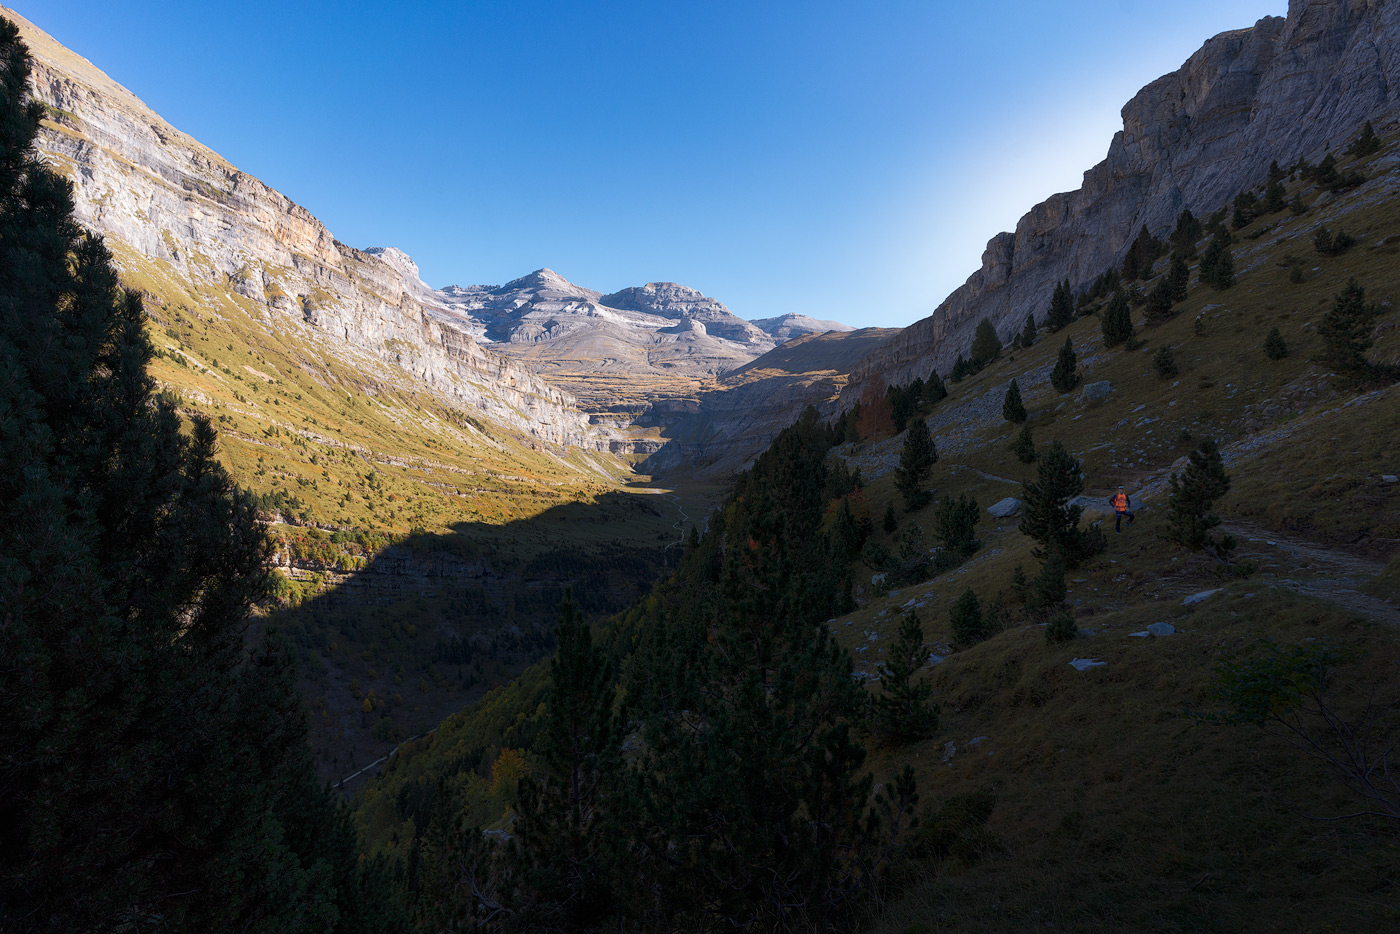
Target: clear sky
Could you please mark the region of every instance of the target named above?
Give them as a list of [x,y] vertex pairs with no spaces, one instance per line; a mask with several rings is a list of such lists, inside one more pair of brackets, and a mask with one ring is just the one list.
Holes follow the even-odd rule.
[[607,292],[651,281],[677,281],[711,294],[747,319],[796,312],[862,326],[902,326],[924,316],[978,267],[985,242],[1051,193],[1079,187],[1082,172],[1103,158],[1126,102],[1142,85],[1177,67],[1211,35],[1286,12],[1286,0],[1086,0],[1074,3],[811,0],[386,2],[140,0],[9,0],[19,12],[129,88],[167,120],[311,210],[343,243],[397,246],[416,259],[429,285],[501,283],[546,265],[578,284]]

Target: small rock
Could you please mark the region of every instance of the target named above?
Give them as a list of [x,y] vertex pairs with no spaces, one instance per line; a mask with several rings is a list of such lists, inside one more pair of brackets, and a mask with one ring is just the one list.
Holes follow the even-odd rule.
[[1394,475],[1382,475],[1381,478],[1384,483],[1400,483],[1400,476]]
[[1182,605],[1193,605],[1201,602],[1207,599],[1213,595],[1219,592],[1218,588],[1196,593],[1188,596],[1182,601]]
[[998,518],[1006,518],[1016,515],[1020,510],[1022,505],[1021,501],[1013,497],[1007,497],[988,508],[988,513],[992,516]]
[[1081,658],[1075,658],[1069,664],[1077,670],[1082,672],[1090,668],[1096,667],[1105,666],[1106,662],[1091,659]]
[[917,598],[911,598],[902,608],[906,609],[914,606],[917,602]]
[[950,741],[945,744],[944,750],[943,761],[946,763],[950,761],[954,756],[956,752],[956,748],[954,742]]
[[1158,622],[1148,626],[1147,631],[1155,636],[1169,636],[1174,634],[1178,631],[1170,623],[1162,622]]
[[1146,638],[1152,635],[1146,631],[1139,631],[1127,634],[1131,637]]
[[977,736],[968,741],[968,746],[974,746],[978,744],[988,738],[985,736]]
[[886,573],[879,573],[872,575],[871,582],[872,586],[877,586],[884,583],[887,577]]
[[930,654],[928,662],[930,666],[936,665],[940,663],[944,660],[944,656],[936,654]]

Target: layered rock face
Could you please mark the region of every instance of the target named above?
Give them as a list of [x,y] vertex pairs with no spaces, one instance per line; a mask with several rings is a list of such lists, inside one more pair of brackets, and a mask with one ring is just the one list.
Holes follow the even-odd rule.
[[946,374],[958,354],[968,351],[977,322],[987,317],[1006,340],[1022,327],[1028,312],[1043,320],[1056,282],[1067,278],[1077,290],[1121,259],[1142,225],[1160,236],[1169,231],[1183,207],[1202,218],[1265,178],[1271,159],[1288,166],[1302,156],[1316,160],[1326,146],[1343,146],[1367,119],[1379,124],[1400,112],[1400,4],[1378,0],[1291,0],[1287,18],[1266,17],[1250,28],[1224,33],[1210,40],[1179,69],[1145,86],[1122,110],[1124,129],[1115,135],[1105,160],[1087,172],[1078,191],[1054,195],[1021,218],[1014,233],[1000,233],[989,242],[980,268],[930,315],[889,340],[856,367],[841,401],[853,404],[865,382],[905,383],[936,368]]
[[755,326],[733,315],[721,302],[675,283],[651,283],[606,295],[570,282],[550,269],[542,269],[501,286],[451,286],[437,293],[447,309],[440,320],[470,333],[497,351],[514,357],[577,396],[585,409],[595,413],[639,413],[654,405],[693,397],[722,373],[740,367],[774,346],[774,340]]
[[348,345],[411,374],[452,403],[473,408],[490,419],[552,443],[607,450],[612,440],[593,428],[572,397],[504,357],[481,348],[470,335],[447,324],[438,295],[421,281],[411,260],[398,250],[357,250],[341,243],[309,212],[166,123],[126,89],[13,12],[0,8],[0,13],[17,23],[32,53],[34,96],[50,108],[38,145],[45,156],[74,182],[77,217],[83,224],[187,281],[230,288],[263,308],[266,320],[305,322],[328,348]]
[[716,480],[746,468],[772,441],[780,431],[794,422],[809,404],[825,415],[833,410],[852,365],[897,332],[892,329],[850,329],[802,334],[746,365],[721,376],[715,389],[702,393],[692,406],[653,414],[667,421],[670,441],[642,464],[642,470],[670,477],[687,471]]
[[850,326],[835,321],[815,319],[805,315],[788,313],[777,317],[762,319],[756,319],[751,323],[780,343],[808,334],[820,334],[832,331],[844,332],[856,330]]

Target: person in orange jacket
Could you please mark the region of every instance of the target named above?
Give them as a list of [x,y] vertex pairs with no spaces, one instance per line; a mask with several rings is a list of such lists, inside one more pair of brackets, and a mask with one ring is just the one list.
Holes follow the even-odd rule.
[[1121,533],[1121,525],[1122,519],[1126,515],[1130,528],[1134,519],[1134,513],[1130,511],[1131,503],[1130,497],[1125,492],[1124,487],[1120,486],[1116,495],[1110,497],[1109,501],[1115,510],[1115,533]]

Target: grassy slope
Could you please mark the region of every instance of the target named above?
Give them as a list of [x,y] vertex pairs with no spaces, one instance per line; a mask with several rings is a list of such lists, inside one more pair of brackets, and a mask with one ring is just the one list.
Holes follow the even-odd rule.
[[[1018,375],[1038,441],[1060,440],[1084,460],[1087,494],[1103,501],[1120,482],[1136,493],[1139,521],[1100,557],[1070,573],[1070,602],[1088,635],[1060,648],[1045,645],[1039,628],[1011,613],[1002,634],[949,656],[931,674],[945,711],[939,737],[909,749],[873,749],[877,775],[913,763],[927,802],[981,789],[998,795],[989,829],[1002,847],[974,868],[959,860],[910,866],[907,889],[887,905],[874,930],[1020,930],[1052,924],[1063,930],[1239,930],[1263,923],[1270,930],[1390,929],[1397,924],[1393,880],[1400,863],[1394,829],[1364,820],[1312,822],[1301,814],[1343,814],[1359,809],[1326,770],[1258,731],[1202,725],[1182,716],[1183,710],[1209,708],[1215,661],[1225,652],[1248,652],[1261,633],[1285,642],[1322,638],[1358,651],[1338,681],[1394,696],[1400,685],[1400,608],[1369,618],[1294,591],[1335,585],[1336,575],[1374,573],[1400,540],[1400,486],[1380,479],[1400,469],[1400,386],[1360,395],[1342,389],[1311,361],[1321,347],[1315,329],[1335,293],[1354,275],[1373,299],[1400,299],[1400,210],[1378,195],[1379,181],[1297,218],[1284,212],[1236,233],[1237,285],[1224,292],[1196,286],[1170,322],[1138,333],[1147,343],[1139,350],[1103,350],[1097,317],[1085,318],[954,387],[952,420],[977,426],[946,437],[958,453],[936,464],[933,484],[940,493],[970,491],[983,506],[1020,491],[1016,482],[1033,474],[1007,451],[1015,428],[999,420],[999,398],[1010,377]],[[935,651],[948,651],[947,607],[968,586],[986,600],[1007,587],[1014,564],[1037,567],[1013,520],[986,520],[978,530],[985,546],[966,566],[928,582],[870,600],[835,627],[861,669],[872,673],[905,605],[915,599]],[[1164,542],[1165,475],[1199,439],[1210,436],[1224,445],[1235,485],[1219,510],[1242,534],[1241,556],[1260,567],[1252,579],[1227,583],[1209,560]],[[1042,376],[1067,335],[1075,342],[1086,380],[1110,380],[1116,391],[1100,404],[1057,395]],[[1312,231],[1320,221],[1357,235],[1359,247],[1337,259],[1312,252]],[[899,438],[848,452],[870,477],[893,462]],[[1394,361],[1400,348],[1393,304],[1380,324],[1372,358]],[[1149,360],[1163,342],[1175,347],[1181,374],[1160,380]],[[1277,324],[1292,354],[1273,362],[1261,352],[1263,335]],[[866,489],[877,515],[895,494],[887,472]],[[1176,637],[1141,639],[1127,635],[1160,620],[1180,627]],[[1306,259],[1306,282],[1294,285],[1278,263],[1291,254]],[[992,419],[958,418],[955,410],[982,397]],[[1183,595],[1224,586],[1224,592],[1194,607],[1182,607]],[[1076,656],[1103,660],[1107,665],[1080,673],[1067,664]],[[1301,540],[1315,549],[1307,555],[1274,546]],[[901,520],[929,526],[932,509]],[[1372,592],[1394,593],[1384,578]]]
[[[1400,266],[1393,261],[1400,211],[1378,197],[1379,181],[1297,218],[1285,214],[1264,218],[1236,234],[1237,285],[1224,292],[1196,286],[1169,323],[1139,330],[1142,348],[1103,350],[1097,317],[1086,317],[956,385],[930,417],[942,453],[931,483],[941,493],[971,492],[984,507],[1011,494],[1034,472],[1009,453],[1016,429],[1000,419],[1001,397],[1009,378],[1018,377],[1039,443],[1059,439],[1084,460],[1089,495],[1102,502],[1120,482],[1136,492],[1139,520],[1101,556],[1070,572],[1070,599],[1085,635],[1066,646],[1047,646],[1039,628],[1008,607],[1002,632],[981,644],[953,651],[946,610],[967,586],[988,602],[1008,585],[1015,564],[1037,567],[1014,519],[981,523],[982,548],[965,566],[884,595],[859,566],[860,608],[832,624],[861,671],[872,675],[906,605],[918,605],[932,649],[948,657],[928,671],[943,707],[943,727],[934,739],[905,748],[872,744],[869,763],[879,778],[912,764],[930,809],[959,794],[990,791],[998,801],[985,831],[950,859],[908,861],[871,923],[875,931],[1102,930],[1382,930],[1396,927],[1394,879],[1400,864],[1394,829],[1362,819],[1322,823],[1303,816],[1346,814],[1357,806],[1325,769],[1257,730],[1205,725],[1182,714],[1211,707],[1216,664],[1223,654],[1253,652],[1262,634],[1286,643],[1322,638],[1352,651],[1338,678],[1344,705],[1353,706],[1371,689],[1388,698],[1400,687],[1400,609],[1374,602],[1370,618],[1304,590],[1345,602],[1395,594],[1396,566],[1376,577],[1400,535],[1400,487],[1379,477],[1396,471],[1400,386],[1358,395],[1342,388],[1311,360],[1320,347],[1314,328],[1334,295],[1354,274],[1375,299],[1400,298]],[[396,782],[371,785],[356,817],[373,848],[392,850],[413,831],[395,826],[404,780],[476,782],[483,787],[498,748],[526,744],[543,682],[538,665],[529,676],[450,720],[418,754],[398,762]],[[1235,486],[1218,508],[1241,534],[1240,558],[1258,566],[1248,580],[1221,578],[1211,560],[1164,541],[1165,476],[1202,437],[1223,443]],[[876,521],[895,494],[891,472],[902,439],[889,437],[839,449],[866,476],[865,507]],[[1115,392],[1098,404],[1053,392],[1046,377],[1065,335],[1077,345],[1086,381],[1111,380]],[[1311,249],[1312,229],[1323,221],[1357,235],[1361,245],[1343,258],[1319,258]],[[1391,306],[1379,326],[1376,359],[1397,359],[1396,313]],[[1181,374],[1160,380],[1149,360],[1163,342],[1176,348]],[[1273,362],[1261,352],[1264,334],[1277,323],[1293,353]],[[912,524],[932,543],[932,508],[902,518],[889,546]],[[1291,253],[1307,259],[1306,282],[1292,284],[1278,263]],[[1129,636],[1153,622],[1172,622],[1179,634],[1147,639]],[[1067,663],[1078,656],[1106,662],[1081,674]],[[1218,588],[1223,592],[1191,607],[1184,596]]]
[[[664,566],[666,547],[680,541],[683,517],[703,515],[704,498],[657,495],[617,457],[574,449],[556,449],[444,402],[378,358],[338,347],[301,322],[273,315],[221,283],[194,282],[114,241],[126,284],[145,293],[158,355],[151,370],[161,384],[180,395],[187,410],[207,414],[220,432],[220,458],[237,481],[261,497],[285,567],[281,606],[270,607],[265,619],[296,640],[322,778],[341,778],[518,672],[548,648],[549,623],[564,586],[574,585],[593,614],[617,611],[638,597]],[[463,582],[448,580],[465,566],[485,567],[487,575]]]

